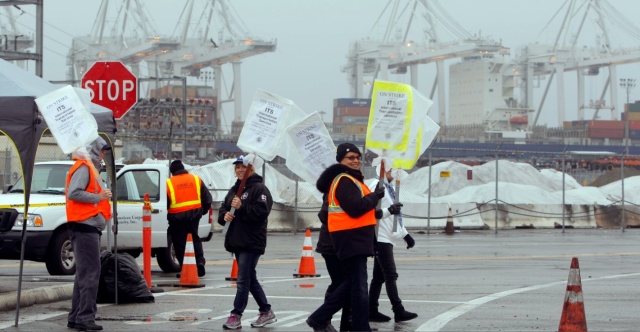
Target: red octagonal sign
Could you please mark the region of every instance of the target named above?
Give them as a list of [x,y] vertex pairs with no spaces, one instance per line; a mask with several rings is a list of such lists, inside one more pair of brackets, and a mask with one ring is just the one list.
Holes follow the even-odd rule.
[[83,75],[81,83],[81,87],[91,90],[91,99],[93,103],[100,105],[112,110],[115,119],[119,119],[123,117],[128,110],[136,103],[138,94],[137,87],[137,78],[120,62],[97,62]]

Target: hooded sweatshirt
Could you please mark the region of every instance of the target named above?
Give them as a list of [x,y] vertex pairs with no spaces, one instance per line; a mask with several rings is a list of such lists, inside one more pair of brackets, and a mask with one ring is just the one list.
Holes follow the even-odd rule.
[[[68,199],[81,202],[94,203],[100,203],[100,198],[98,194],[85,191],[89,183],[91,169],[83,165],[74,172],[71,178],[67,192]],[[98,213],[97,215],[89,218],[81,222],[68,223],[69,229],[82,232],[95,232],[100,233],[106,226],[106,220],[102,214]],[[101,167],[100,153],[107,144],[104,139],[99,137],[87,147],[92,164],[98,172]],[[101,177],[96,177],[104,189],[107,185],[103,182]]]
[[[327,238],[326,234],[328,233],[336,254],[341,261],[353,257],[363,255],[370,256],[374,256],[375,232],[375,225],[333,232],[329,232],[325,230],[324,235],[322,228],[326,229],[327,213],[327,197],[332,183],[335,177],[342,173],[346,173],[363,182],[364,177],[359,170],[355,170],[341,164],[334,164],[328,168],[322,173],[317,181],[316,186],[319,191],[323,193],[323,205],[319,214],[319,217],[323,225],[321,229],[320,236],[317,246],[321,253],[325,253],[330,254],[327,247]],[[362,194],[354,182],[347,178],[342,178],[339,182],[336,189],[336,197],[340,203],[340,206],[348,216],[355,218],[360,217],[371,210],[376,208],[378,202],[378,198],[373,192],[363,197]]]

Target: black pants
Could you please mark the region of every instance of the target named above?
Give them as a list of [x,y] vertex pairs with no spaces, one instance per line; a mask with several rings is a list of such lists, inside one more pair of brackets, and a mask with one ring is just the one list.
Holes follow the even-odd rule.
[[[324,260],[331,280],[331,284],[328,287],[325,294],[325,300],[345,281],[345,277],[347,273],[345,269],[345,265],[341,263],[336,255],[321,254]],[[346,298],[342,308],[342,313],[340,325],[340,330],[351,330],[350,320],[349,319],[351,314],[350,303],[350,298]]]
[[369,308],[370,312],[378,312],[379,300],[383,282],[385,284],[387,295],[391,303],[393,312],[395,313],[405,311],[398,293],[397,284],[396,282],[398,278],[393,252],[393,245],[389,243],[377,242],[377,253],[374,261],[373,278],[372,277],[369,293]]
[[192,234],[192,238],[196,260],[196,264],[200,265],[204,265],[205,261],[201,239],[199,238],[198,231],[199,219],[188,221],[169,221],[168,231],[174,246],[176,256],[181,266],[182,266],[185,251],[187,236],[190,232]]
[[333,315],[343,307],[346,298],[350,298],[351,302],[352,321],[351,323],[352,331],[371,331],[367,306],[368,300],[368,287],[367,272],[367,255],[362,255],[349,258],[341,261],[347,271],[345,277],[345,281],[338,286],[333,293],[326,297],[324,303],[315,311],[310,315],[308,320],[315,327],[324,328]]

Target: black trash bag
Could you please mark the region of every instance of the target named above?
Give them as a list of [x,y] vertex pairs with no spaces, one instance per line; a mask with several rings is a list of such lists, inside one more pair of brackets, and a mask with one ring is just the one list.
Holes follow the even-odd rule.
[[[147,285],[143,277],[139,267],[134,258],[129,253],[118,253],[118,303],[153,303],[155,300]],[[101,272],[97,299],[97,303],[115,303],[115,255],[109,251],[105,250],[101,252]]]

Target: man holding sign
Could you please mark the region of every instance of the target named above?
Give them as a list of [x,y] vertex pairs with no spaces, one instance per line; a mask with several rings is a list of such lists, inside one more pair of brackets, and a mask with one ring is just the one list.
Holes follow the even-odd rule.
[[375,228],[376,222],[375,212],[378,202],[384,195],[384,188],[377,189],[373,192],[363,183],[364,177],[360,170],[362,155],[359,149],[351,143],[344,143],[337,147],[336,159],[338,163],[331,166],[323,172],[317,182],[317,187],[327,198],[328,211],[327,216],[328,231],[338,258],[346,270],[345,280],[330,294],[326,297],[324,302],[307,320],[307,324],[316,331],[327,330],[329,318],[343,307],[346,299],[351,300],[352,324],[352,331],[371,331],[368,314],[368,293],[367,258],[374,255]]

